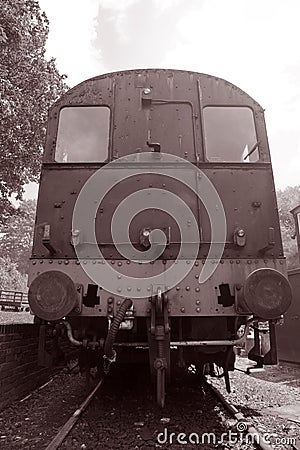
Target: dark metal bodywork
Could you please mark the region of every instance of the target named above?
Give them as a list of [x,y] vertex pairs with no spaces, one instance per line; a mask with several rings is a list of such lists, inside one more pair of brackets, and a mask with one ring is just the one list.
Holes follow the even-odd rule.
[[[38,201],[34,240],[29,276],[29,285],[41,274],[50,270],[63,272],[75,282],[80,298],[68,318],[79,334],[84,331],[97,339],[107,332],[106,318],[115,316],[123,300],[130,295],[131,286],[117,296],[96,286],[97,301],[91,304],[85,302],[91,282],[79,264],[71,240],[73,209],[81,189],[94,172],[108,162],[135,153],[149,152],[148,142],[159,143],[161,152],[174,154],[197,166],[212,182],[223,203],[227,224],[227,235],[223,256],[214,274],[199,288],[197,275],[208,254],[211,241],[211,226],[208,215],[202,203],[185,187],[175,180],[155,175],[134,176],[114,188],[105,198],[96,218],[97,241],[106,260],[117,266],[121,273],[146,278],[172,265],[178,251],[179,233],[173,220],[163,212],[144,211],[130,229],[132,241],[137,244],[141,227],[157,228],[164,227],[172,230],[169,244],[160,258],[152,264],[131,264],[120,255],[112,242],[110,231],[111,217],[117,205],[132,192],[148,187],[163,189],[179,194],[192,211],[198,223],[201,243],[197,260],[187,277],[168,292],[168,310],[171,326],[171,340],[190,339],[195,340],[204,339],[226,340],[236,338],[238,327],[246,322],[252,311],[239,310],[236,304],[237,293],[248,275],[256,269],[267,267],[286,275],[281,239],[275,191],[263,109],[247,94],[227,81],[206,74],[176,70],[151,69],[118,72],[93,78],[78,85],[65,94],[50,110]],[[109,147],[107,160],[103,162],[55,162],[55,155],[60,111],[67,106],[106,106],[110,108]],[[259,160],[255,162],[231,162],[209,161],[207,157],[203,115],[204,107],[248,107],[253,113],[258,146]],[[138,320],[134,332],[137,340],[144,340],[147,333],[146,320],[150,321],[151,311],[148,297],[133,303],[133,314]],[[234,235],[238,228],[246,232],[246,243],[238,246]],[[224,284],[228,285],[229,302],[220,301]],[[224,353],[226,346],[203,349],[207,353]],[[190,350],[186,349],[179,357],[193,361]],[[130,340],[126,331],[119,339]],[[224,362],[224,358],[218,356],[216,361]],[[98,263],[87,260],[87,264]],[[230,361],[226,355],[227,367]]]
[[299,338],[300,328],[300,268],[296,268],[288,271],[288,278],[292,287],[293,297],[291,306],[285,315],[283,324],[277,327],[278,358],[282,361],[289,362],[295,364],[300,364],[300,342]]

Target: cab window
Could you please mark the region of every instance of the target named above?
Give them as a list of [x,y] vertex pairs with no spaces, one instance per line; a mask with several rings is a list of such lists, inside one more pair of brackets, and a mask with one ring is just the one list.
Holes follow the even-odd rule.
[[242,107],[210,106],[204,108],[203,112],[204,126],[204,134],[207,160],[213,162],[254,162],[259,159],[258,144],[255,128],[253,113],[251,109],[247,107]]
[[77,107],[64,107],[60,112],[56,145],[55,160],[58,162],[104,162],[108,157],[109,135],[110,109],[105,106],[79,106]]

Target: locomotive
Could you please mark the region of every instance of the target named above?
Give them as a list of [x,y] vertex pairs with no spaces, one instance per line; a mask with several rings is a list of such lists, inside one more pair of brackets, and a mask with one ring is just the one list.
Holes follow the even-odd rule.
[[[286,274],[270,155],[263,110],[259,104],[235,85],[214,76],[184,70],[140,69],[110,73],[87,80],[68,91],[50,108],[40,183],[33,246],[29,272],[29,303],[40,325],[39,357],[42,362],[49,358],[45,337],[48,329],[57,336],[64,329],[71,343],[78,347],[80,368],[88,373],[95,366],[106,371],[117,358],[121,362],[148,362],[156,387],[158,404],[164,406],[166,383],[172,375],[194,365],[201,376],[207,364],[221,367],[229,390],[229,371],[234,369],[235,347],[246,339],[250,325],[255,328],[255,344],[249,356],[260,363],[276,364],[275,322],[288,308],[291,301],[291,290]],[[270,350],[262,356],[259,344],[259,321],[269,322]]]

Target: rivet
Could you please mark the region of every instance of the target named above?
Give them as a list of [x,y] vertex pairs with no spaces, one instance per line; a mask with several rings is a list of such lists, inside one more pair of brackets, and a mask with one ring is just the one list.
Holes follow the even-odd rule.
[[[58,264],[62,264],[62,260],[61,262],[59,259]],[[84,263],[86,263],[85,261]]]
[[53,262],[53,260],[51,260],[50,259],[49,264],[52,264]]
[[234,261],[232,260],[230,260],[230,264],[233,264]]
[[198,312],[200,312],[200,308],[198,308],[200,307],[196,308],[196,312],[200,313]]
[[118,292],[121,292],[122,290],[121,286],[120,288],[119,286],[117,289]]
[[240,264],[240,260],[238,260],[237,259],[236,264]]
[[109,306],[107,309],[108,313],[111,313],[113,310],[112,306]]
[[147,291],[150,291],[152,289],[149,287],[148,286]]
[[199,266],[199,262],[197,260],[195,263],[196,268],[197,267]]
[[35,265],[36,265],[36,261],[32,261],[32,264]]
[[189,265],[190,263],[190,261],[186,261],[186,264]]
[[220,263],[223,264],[224,264],[224,260],[221,260]]
[[281,260],[280,259],[280,263],[282,266],[284,262]]
[[190,287],[188,286],[186,286],[186,291],[190,291]]
[[196,300],[196,304],[199,305],[200,305],[200,300]]
[[179,291],[180,289],[179,285],[178,287],[177,285],[176,290]]
[[113,261],[112,259],[111,264],[114,265],[115,263],[114,259]]
[[122,262],[120,260],[118,263],[118,266],[122,266]]
[[181,309],[181,312],[185,313],[183,312],[185,312],[185,308],[183,306]]
[[127,288],[127,291],[131,291],[131,287],[129,285]]
[[151,310],[149,308],[145,311],[149,314]]
[[196,292],[199,292],[200,290],[199,286],[198,288],[197,286],[195,289]]
[[43,264],[43,260],[40,260],[40,264]]
[[140,292],[141,290],[141,288],[139,287],[137,287],[137,291]]
[[65,265],[68,265],[70,263],[68,262],[70,261],[66,260],[64,261]]
[[77,259],[76,261],[76,264],[79,265],[80,265],[80,263]]
[[205,264],[205,260],[202,260],[202,264],[204,265]]
[[248,260],[247,263],[250,264],[253,262],[250,260]]
[[117,278],[120,279],[123,277],[120,275],[118,275]]
[[197,280],[199,278],[199,274],[196,274],[195,277]]
[[109,304],[113,303],[113,298],[111,297],[108,298],[108,302]]
[[168,313],[171,313],[171,310],[172,309],[168,308]]

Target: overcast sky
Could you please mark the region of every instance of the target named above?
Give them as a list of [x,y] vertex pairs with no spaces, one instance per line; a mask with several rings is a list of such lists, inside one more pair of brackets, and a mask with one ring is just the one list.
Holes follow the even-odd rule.
[[73,86],[85,79],[111,71],[138,68],[160,67],[191,70],[218,76],[228,80],[247,92],[265,108],[267,125],[276,187],[282,189],[287,186],[300,185],[300,25],[300,0],[90,0],[39,0],[41,9],[45,11],[50,22],[50,31],[47,46],[47,56],[56,58],[59,71],[68,75],[68,85]]

